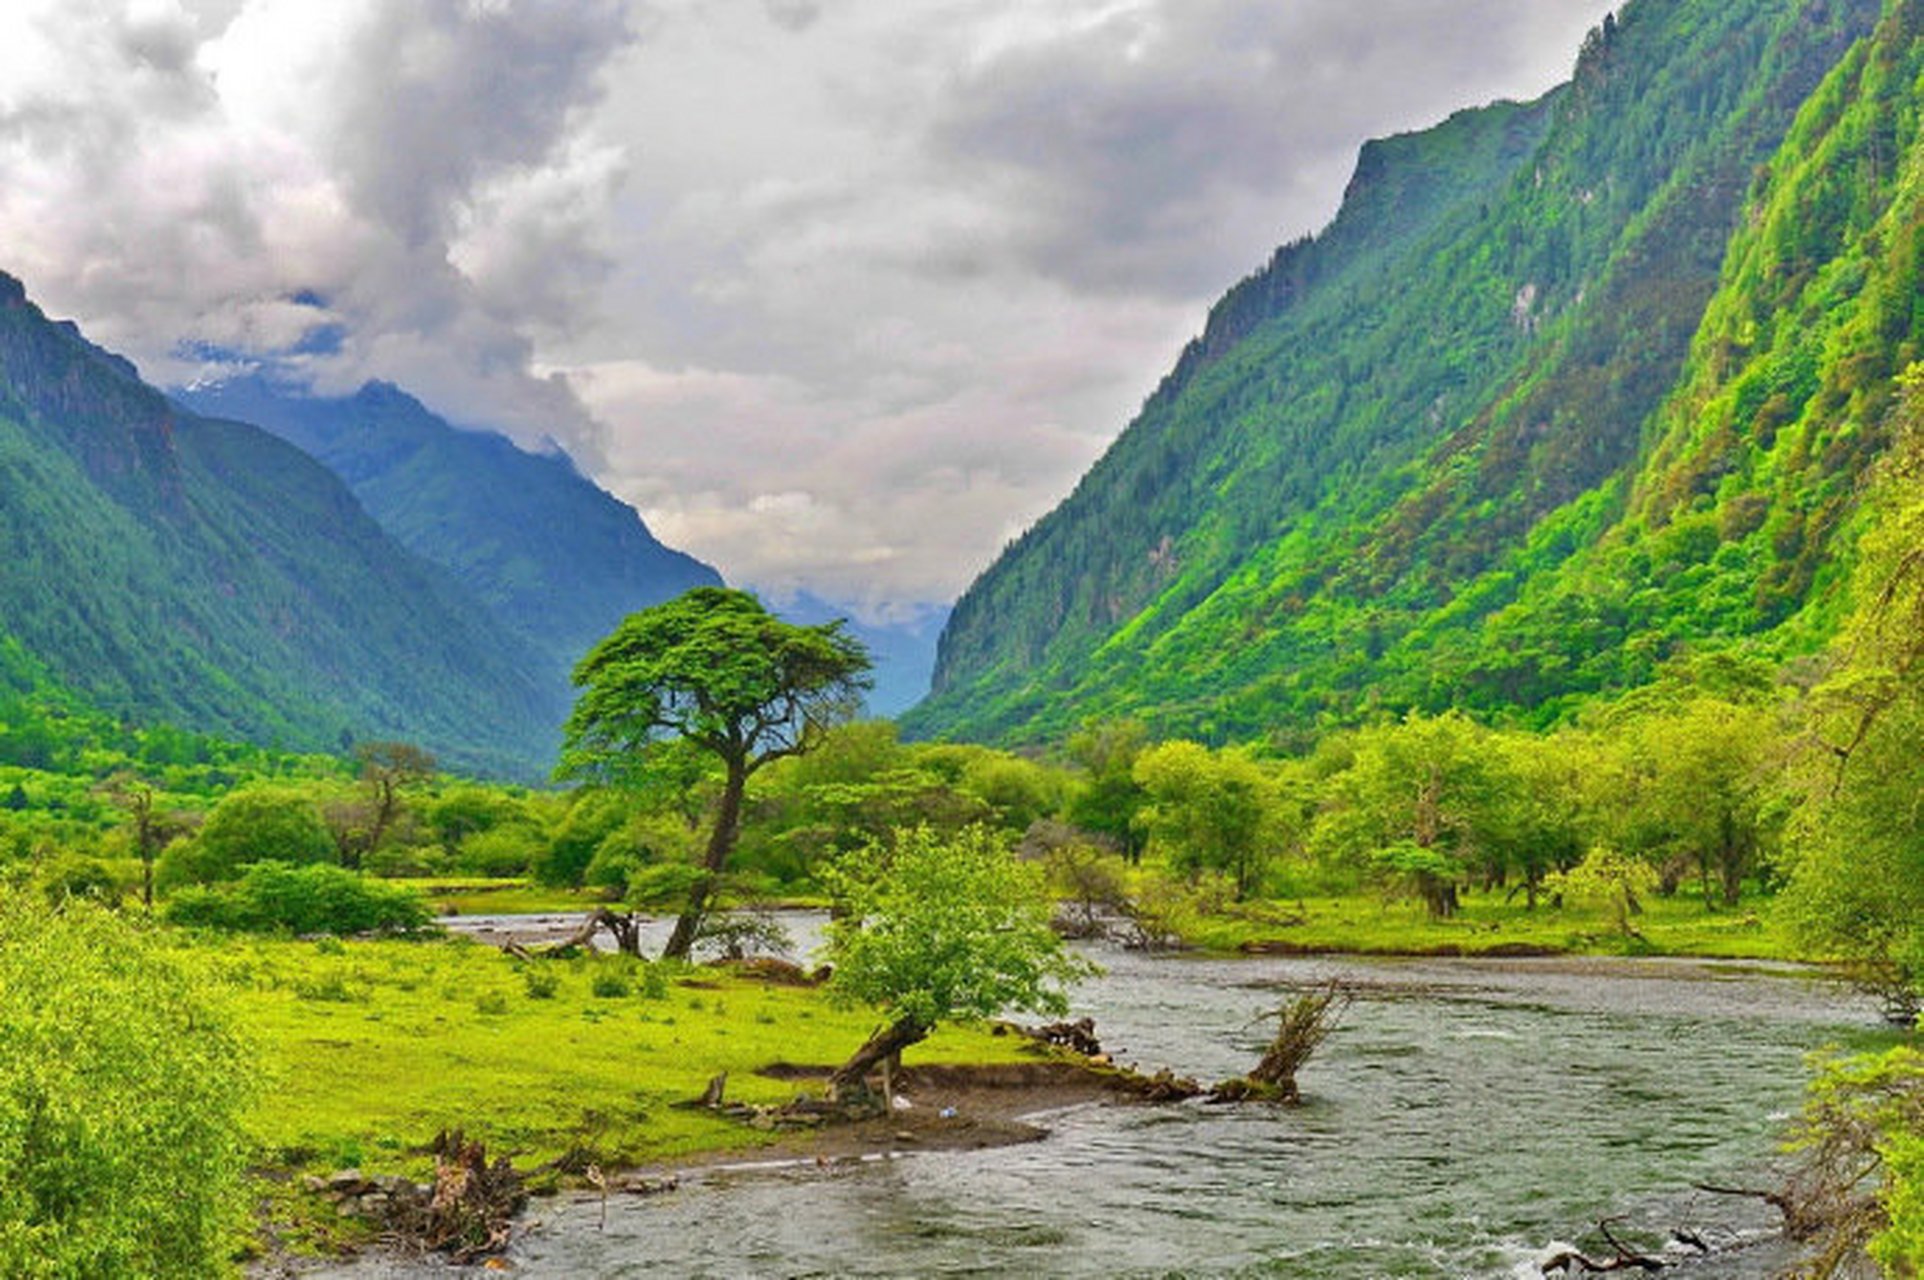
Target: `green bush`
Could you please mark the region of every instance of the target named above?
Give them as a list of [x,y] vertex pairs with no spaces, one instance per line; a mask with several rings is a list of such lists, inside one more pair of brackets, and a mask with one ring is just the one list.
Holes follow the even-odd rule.
[[49,901],[56,904],[68,898],[87,898],[110,906],[119,905],[128,890],[127,877],[117,872],[114,866],[102,859],[69,852],[51,860],[41,867],[37,877]]
[[544,841],[539,830],[524,824],[511,824],[473,833],[461,842],[455,864],[462,870],[474,874],[493,877],[519,876],[528,872],[532,862],[541,851]]
[[0,1275],[25,1278],[114,1276],[197,1277],[226,1273],[247,1209],[242,1185],[245,1145],[239,1118],[251,1088],[246,1051],[188,974],[143,929],[79,901],[52,909],[34,895],[0,893]]
[[197,838],[171,846],[159,862],[158,877],[164,887],[231,880],[248,865],[268,861],[301,864],[332,861],[337,855],[335,844],[311,796],[299,790],[284,787],[256,786],[230,793],[217,804]]
[[632,994],[632,986],[627,976],[621,972],[605,971],[596,973],[591,982],[591,993],[595,998],[614,999],[624,998]]
[[298,867],[268,861],[249,868],[239,881],[229,885],[192,887],[175,892],[166,905],[165,916],[172,923],[237,931],[304,934],[415,933],[430,925],[433,916],[425,900],[411,887],[378,881],[327,863]]

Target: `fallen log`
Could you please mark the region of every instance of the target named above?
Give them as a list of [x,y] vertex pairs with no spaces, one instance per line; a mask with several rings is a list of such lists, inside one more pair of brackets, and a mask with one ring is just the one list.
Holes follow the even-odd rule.
[[634,913],[617,913],[605,906],[600,906],[587,916],[571,935],[554,942],[538,946],[529,946],[513,940],[501,944],[501,951],[515,959],[531,962],[535,960],[567,956],[591,947],[596,936],[605,929],[614,937],[620,953],[641,958],[640,940],[641,918]]
[[1634,1270],[1652,1274],[1669,1268],[1672,1263],[1628,1246],[1619,1239],[1611,1229],[1611,1224],[1622,1219],[1604,1219],[1597,1224],[1606,1241],[1615,1251],[1615,1257],[1600,1262],[1576,1250],[1568,1250],[1558,1254],[1542,1264],[1540,1269],[1546,1273],[1554,1270],[1569,1274],[1572,1267],[1577,1267],[1588,1273],[1602,1273]]

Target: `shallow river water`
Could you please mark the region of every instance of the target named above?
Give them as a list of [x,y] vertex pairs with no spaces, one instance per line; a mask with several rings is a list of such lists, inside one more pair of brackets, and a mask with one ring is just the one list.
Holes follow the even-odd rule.
[[[1244,1071],[1259,1057],[1264,1028],[1254,1020],[1292,988],[1338,976],[1356,984],[1358,998],[1301,1078],[1303,1107],[1090,1104],[1047,1115],[1051,1137],[1037,1144],[971,1153],[929,1153],[867,1163],[706,1171],[665,1196],[608,1202],[568,1198],[534,1208],[541,1222],[509,1255],[521,1276],[1097,1276],[1532,1277],[1561,1241],[1607,1259],[1595,1223],[1622,1215],[1619,1233],[1657,1250],[1675,1228],[1691,1229],[1718,1251],[1682,1267],[1683,1276],[1768,1277],[1788,1262],[1770,1210],[1691,1190],[1691,1183],[1759,1181],[1785,1116],[1797,1106],[1806,1053],[1875,1023],[1875,1012],[1829,981],[1732,965],[1636,960],[1401,960],[1154,957],[1100,950],[1107,974],[1080,987],[1075,1002],[1119,1059],[1214,1081]],[[371,1261],[333,1275],[409,1275],[409,1270]]]

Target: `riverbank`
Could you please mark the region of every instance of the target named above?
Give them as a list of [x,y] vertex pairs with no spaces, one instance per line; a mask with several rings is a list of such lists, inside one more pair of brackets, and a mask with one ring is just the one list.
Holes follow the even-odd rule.
[[1214,953],[1327,955],[1476,956],[1624,955],[1799,961],[1821,961],[1800,944],[1769,898],[1751,898],[1731,908],[1685,893],[1644,898],[1628,933],[1618,927],[1611,910],[1599,905],[1559,904],[1545,897],[1532,907],[1522,894],[1500,889],[1460,892],[1458,911],[1449,918],[1432,917],[1419,902],[1360,893],[1174,907],[1166,924],[1183,945]]
[[1075,1081],[1035,1042],[974,1026],[945,1027],[909,1054],[905,1112],[818,1132],[762,1127],[716,1108],[689,1105],[724,1073],[726,1102],[770,1109],[812,1089],[807,1073],[768,1073],[779,1062],[834,1064],[849,1056],[874,1027],[872,1012],[835,1006],[818,987],[765,980],[724,968],[648,964],[613,955],[519,963],[493,947],[459,937],[432,941],[272,941],[251,939],[181,942],[224,985],[235,1020],[254,1045],[268,1083],[251,1123],[258,1147],[269,1251],[325,1252],[367,1241],[377,1229],[301,1189],[305,1177],[329,1178],[345,1170],[426,1182],[433,1170],[432,1142],[442,1130],[460,1129],[552,1189],[588,1168],[658,1170],[726,1159],[858,1156],[903,1147],[954,1149],[1032,1140],[1039,1132],[1016,1117],[1101,1095],[1100,1081]]
[[[1186,893],[1158,895],[1155,927],[1183,948],[1226,954],[1377,955],[1436,956],[1640,955],[1823,962],[1796,938],[1771,896],[1752,894],[1735,906],[1707,900],[1692,887],[1668,896],[1648,895],[1630,921],[1633,932],[1623,932],[1605,905],[1562,903],[1545,895],[1534,905],[1516,888],[1461,889],[1457,914],[1445,919],[1431,917],[1419,901],[1367,892],[1290,895],[1241,903]],[[457,922],[470,917],[525,917],[526,925],[515,930],[543,937],[605,904],[597,892],[539,887],[521,879],[446,878],[413,882],[439,914]],[[799,897],[778,904],[784,910],[821,906]],[[1085,914],[1077,907],[1064,906],[1069,917]],[[555,923],[537,924],[536,917],[550,917]]]
[[[785,1136],[741,1154],[700,1153],[640,1167],[643,1179],[679,1175],[672,1193],[647,1195],[581,1189],[533,1203],[505,1261],[530,1280],[609,1274],[1040,1274],[1080,1277],[1181,1273],[1515,1278],[1570,1245],[1608,1258],[1595,1223],[1608,1217],[1625,1239],[1677,1263],[1680,1274],[1763,1280],[1792,1264],[1770,1207],[1696,1192],[1691,1184],[1758,1185],[1768,1179],[1784,1116],[1800,1105],[1805,1056],[1826,1043],[1852,1047],[1878,1035],[1875,1010],[1840,987],[1749,963],[1593,958],[1483,960],[1158,956],[1103,950],[1106,972],[1077,988],[1072,1016],[1092,1016],[1114,1057],[1214,1080],[1247,1070],[1262,1047],[1261,1014],[1286,994],[1341,979],[1357,998],[1302,1077],[1304,1106],[1090,1105],[1002,1090],[982,1101],[1049,1138],[979,1150],[943,1148],[914,1122],[873,1126],[865,1143],[823,1148],[814,1134]],[[320,1269],[331,1280],[427,1280],[440,1271],[377,1254]],[[1708,1261],[1665,1246],[1672,1229],[1689,1230],[1717,1251]],[[913,1116],[943,1098],[905,1080]]]
[[[744,1177],[835,1178],[872,1163],[905,1157],[974,1152],[1038,1143],[1051,1136],[1050,1118],[1071,1109],[1114,1100],[1127,1093],[1122,1077],[1063,1056],[1043,1060],[997,1064],[935,1064],[905,1067],[896,1080],[896,1107],[888,1114],[803,1129],[778,1130],[751,1147],[715,1146],[632,1167],[593,1170],[592,1176],[541,1182],[543,1193],[515,1221],[515,1238],[542,1231],[551,1215],[598,1202],[603,1207],[730,1183]],[[419,1266],[417,1253],[350,1219],[342,1219],[340,1230],[291,1247],[289,1205],[311,1217],[327,1200],[310,1194],[295,1202],[281,1196],[282,1220],[267,1225],[263,1249],[246,1271],[255,1280],[331,1275],[343,1266],[373,1274],[404,1274]],[[761,1074],[802,1088],[826,1076],[830,1068],[778,1065]]]

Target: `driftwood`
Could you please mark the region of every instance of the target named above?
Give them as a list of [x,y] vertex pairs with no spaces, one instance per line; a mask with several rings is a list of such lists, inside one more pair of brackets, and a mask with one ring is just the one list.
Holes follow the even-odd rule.
[[424,1248],[446,1254],[459,1265],[503,1250],[511,1239],[513,1218],[524,1207],[529,1196],[522,1178],[505,1158],[489,1163],[482,1142],[468,1141],[460,1130],[444,1131],[435,1139],[436,1170],[434,1183],[426,1195],[395,1199],[388,1214],[389,1229]]
[[1095,1058],[1104,1053],[1096,1035],[1094,1019],[1085,1017],[1072,1022],[1061,1021],[1031,1028],[1021,1028],[1023,1034],[1042,1043],[1067,1048],[1085,1057]]
[[1119,1091],[1139,1101],[1151,1103],[1181,1101],[1200,1096],[1204,1091],[1202,1086],[1193,1078],[1176,1075],[1166,1066],[1150,1076],[1126,1069],[1117,1074],[1114,1087]]
[[718,1110],[722,1108],[728,1073],[724,1071],[712,1077],[698,1098],[673,1104],[678,1108]]
[[502,951],[515,959],[526,961],[571,955],[583,949],[592,947],[593,940],[604,928],[615,938],[619,952],[640,958],[640,937],[641,919],[635,913],[618,913],[605,906],[600,906],[583,920],[574,933],[563,939],[541,946],[528,946],[511,940],[501,946]]
[[1615,1251],[1615,1257],[1601,1261],[1593,1259],[1575,1250],[1567,1250],[1544,1262],[1540,1268],[1543,1272],[1560,1271],[1568,1275],[1574,1267],[1586,1273],[1598,1273],[1635,1270],[1651,1274],[1667,1269],[1674,1264],[1665,1260],[1642,1252],[1624,1244],[1611,1229],[1611,1224],[1622,1219],[1606,1219],[1599,1222],[1598,1226],[1606,1241]]

